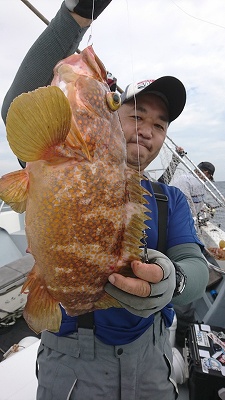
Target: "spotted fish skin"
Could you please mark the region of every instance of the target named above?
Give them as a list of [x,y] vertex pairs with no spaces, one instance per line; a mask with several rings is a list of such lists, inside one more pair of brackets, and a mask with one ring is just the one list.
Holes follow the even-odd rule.
[[52,85],[20,96],[13,102],[9,110],[6,124],[9,143],[16,156],[27,162],[26,170],[5,175],[0,180],[0,198],[4,199],[13,209],[19,212],[26,210],[26,232],[29,250],[35,259],[35,264],[22,290],[29,293],[23,317],[35,332],[40,332],[46,329],[57,332],[61,322],[60,304],[64,307],[68,315],[72,316],[95,310],[114,306],[120,307],[119,303],[103,290],[109,275],[113,272],[125,273],[131,261],[140,257],[140,242],[146,219],[143,194],[148,194],[140,185],[140,178],[137,173],[126,166],[126,143],[117,112],[118,98],[107,88],[105,68],[91,47],[87,47],[81,54],[71,56],[61,62],[55,67]]

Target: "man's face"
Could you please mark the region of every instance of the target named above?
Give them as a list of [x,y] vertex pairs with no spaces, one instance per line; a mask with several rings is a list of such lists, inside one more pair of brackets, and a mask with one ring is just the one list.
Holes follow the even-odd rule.
[[209,171],[205,170],[206,171],[203,171],[206,177],[210,180],[212,180],[212,177]]
[[204,170],[203,169],[201,174],[199,171],[196,172],[197,174],[200,178],[202,180],[205,182],[206,180],[205,176],[206,177],[210,180],[212,179],[211,176],[212,175],[208,172],[210,171]]
[[134,169],[143,171],[157,156],[162,146],[166,136],[168,125],[168,110],[162,99],[157,95],[147,93],[149,94],[139,94],[136,98],[136,106],[133,100],[123,104],[119,110],[120,121],[124,132],[127,144],[127,165]]

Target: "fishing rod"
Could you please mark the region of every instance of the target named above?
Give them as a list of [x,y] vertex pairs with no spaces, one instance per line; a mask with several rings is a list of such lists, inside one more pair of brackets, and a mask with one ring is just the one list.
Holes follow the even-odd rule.
[[[225,208],[225,199],[221,193],[217,190],[222,199],[221,201],[210,189],[205,182],[203,182],[200,178],[189,166],[182,157],[180,157],[178,153],[174,150],[165,142],[164,143],[166,146],[179,160],[198,180],[205,188],[216,201],[224,208]],[[202,173],[202,171],[198,168],[196,166],[196,169],[200,171],[201,175]],[[210,180],[209,182],[211,183]]]
[[[224,203],[225,203],[225,198],[222,194],[210,180],[205,176],[204,177],[204,178],[206,181],[214,190],[221,198]],[[188,157],[186,153],[184,155],[184,159],[186,156],[186,158],[193,166],[198,172],[202,173],[202,172],[194,162]],[[174,141],[169,137],[167,135],[167,137],[172,144],[176,147],[178,147]],[[179,155],[179,158],[183,163],[187,168],[186,162],[185,164],[184,161]],[[188,169],[196,176],[196,175],[189,167]],[[165,143],[170,150],[172,150],[169,146]],[[198,176],[197,176],[200,181],[202,182]],[[178,156],[178,155],[176,152],[175,154]],[[206,184],[205,186],[207,188],[208,188]]]
[[[40,13],[28,0],[20,0],[35,14],[47,25],[49,25],[50,21],[49,21],[43,16],[44,15]],[[78,49],[76,51],[79,55],[81,51]]]
[[47,25],[49,25],[49,21],[33,6],[29,1],[25,0],[20,0],[33,12]]

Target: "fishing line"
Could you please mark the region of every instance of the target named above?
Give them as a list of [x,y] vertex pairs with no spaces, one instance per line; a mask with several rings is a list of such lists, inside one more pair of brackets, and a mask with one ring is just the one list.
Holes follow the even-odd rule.
[[91,17],[93,23],[94,19],[94,0],[93,0],[92,5],[92,19]]
[[[49,21],[27,0],[20,0],[33,12],[47,25],[49,25]],[[134,94],[135,111],[136,129],[137,140],[138,152],[138,156],[139,174],[141,177],[140,162],[140,152],[138,140],[137,123],[137,112],[136,101],[136,97]],[[189,16],[193,18],[198,19],[203,22],[211,24],[225,29],[225,27],[210,22],[193,16],[193,15],[189,14],[185,11],[172,0],[171,0],[180,10]],[[180,159],[181,162],[194,174],[195,174],[198,179],[200,179],[187,165],[182,158],[177,155],[178,154],[174,152],[170,146],[169,146],[164,142],[165,145],[169,148],[171,152],[176,154]],[[224,202],[225,202],[225,198],[206,176],[207,183],[208,182],[219,195],[223,201]],[[134,84],[133,58],[133,54],[132,50],[130,50],[131,55],[131,61],[133,81],[133,86]],[[128,0],[126,0],[127,11],[129,32],[130,32],[129,13]],[[186,156],[188,155],[184,155],[191,163],[194,167],[194,168],[198,170],[198,167]],[[92,21],[93,23],[94,5],[94,0],[93,0],[92,15]],[[117,85],[117,89],[119,93],[123,93],[123,90],[118,86]],[[167,138],[177,147],[177,146],[169,136],[167,134]],[[205,185],[206,189],[212,194],[207,185]],[[75,51],[79,54],[81,51],[78,49]],[[92,36],[92,32],[90,36],[89,37],[89,41]],[[91,30],[92,28],[92,23],[91,25]],[[131,45],[130,44],[130,48],[131,49]]]
[[[31,4],[28,0],[20,0],[33,12],[47,25],[49,25],[49,21]],[[140,159],[140,152],[138,140],[137,125],[137,113],[136,100],[136,96],[134,95],[135,110],[136,130],[137,139],[138,153],[138,170],[140,178],[140,185],[141,183],[141,178]],[[129,15],[128,0],[126,0],[127,11],[128,19],[128,26],[129,24]],[[133,57],[131,61],[132,71],[133,80],[133,84],[134,86],[134,81],[133,62]],[[92,23],[94,19],[94,17],[93,19],[94,13],[94,0],[93,0],[92,13]],[[117,84],[117,90],[120,94],[124,92],[123,91]],[[92,37],[92,29],[93,29],[92,25],[91,23],[91,33],[89,37],[88,42],[89,43]],[[76,53],[80,54],[81,50],[80,52],[79,47],[76,51]],[[132,57],[132,50],[130,52]],[[131,50],[131,45],[130,48]]]
[[[141,182],[143,180],[143,176],[141,172],[140,151],[139,139],[138,130],[137,108],[137,102],[136,95],[135,93],[133,97],[134,99],[134,103],[135,123],[136,138],[137,150],[138,172],[139,178],[139,183],[140,187],[142,187]],[[128,37],[129,39],[129,44],[131,61],[132,77],[133,93],[135,88],[134,69],[133,53],[131,43],[131,36],[130,31],[131,33],[130,22],[128,0],[126,0],[127,12],[128,31],[129,33]],[[147,235],[145,229],[143,229],[143,251],[144,255],[143,258],[143,262],[148,263],[149,263],[148,253],[147,248],[147,239],[146,241]],[[142,201],[142,193],[140,193],[141,199],[141,203]],[[117,90],[120,91],[119,89],[117,86]],[[123,92],[122,90],[121,93]]]
[[[91,20],[91,24],[90,28],[91,32],[88,39],[87,43],[87,47],[89,45],[92,38],[93,29],[94,13],[94,7],[95,9],[94,4],[94,0],[92,2],[92,13]],[[93,42],[90,44],[93,45]]]
[[[137,152],[138,172],[140,181],[139,182],[141,186],[142,175],[141,172],[140,153],[140,149],[138,132],[138,128],[137,123],[138,123],[137,118],[137,105],[136,96],[134,93],[134,100],[135,120],[135,126],[136,136]],[[131,61],[132,78],[133,92],[135,88],[134,72],[134,68],[133,53],[131,43],[131,36],[130,31],[131,33],[130,19],[130,15],[129,11],[128,0],[126,0],[127,14],[128,31],[129,33],[128,37],[129,41],[129,45]]]
[[171,2],[185,14],[192,18],[208,24],[224,29],[225,29],[225,26],[220,25],[206,20],[196,17],[195,16],[190,14],[184,10],[177,4],[172,0],[170,0]]

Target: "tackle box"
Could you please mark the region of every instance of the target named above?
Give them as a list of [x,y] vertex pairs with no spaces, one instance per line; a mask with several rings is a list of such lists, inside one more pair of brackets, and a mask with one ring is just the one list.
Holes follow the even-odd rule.
[[225,399],[225,329],[204,324],[195,323],[190,325],[187,334],[185,346],[186,359],[189,375],[188,383],[189,387],[189,400],[218,400]]

